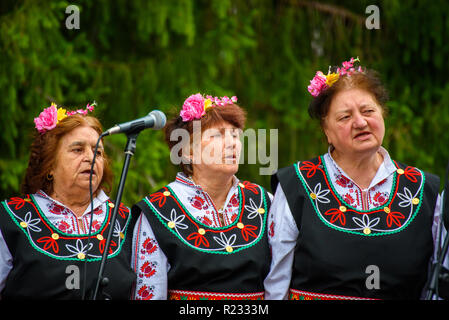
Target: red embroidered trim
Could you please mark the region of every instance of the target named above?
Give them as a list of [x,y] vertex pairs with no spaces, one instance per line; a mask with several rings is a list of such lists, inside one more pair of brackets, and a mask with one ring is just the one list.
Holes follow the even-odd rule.
[[289,300],[379,300],[377,299],[366,298],[349,296],[336,295],[328,294],[316,293],[298,290],[290,288],[289,293]]
[[264,300],[264,292],[248,293],[225,293],[203,292],[194,291],[174,290],[168,290],[168,299],[171,300]]

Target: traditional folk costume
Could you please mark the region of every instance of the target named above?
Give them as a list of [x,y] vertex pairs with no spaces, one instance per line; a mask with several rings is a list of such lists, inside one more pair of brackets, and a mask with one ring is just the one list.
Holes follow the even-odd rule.
[[[269,240],[273,253],[271,270],[265,282],[266,299],[385,299],[420,299],[426,282],[438,224],[439,206],[439,177],[391,160],[387,151],[382,147],[380,151],[384,159],[368,189],[362,190],[338,165],[332,158],[330,152],[320,157],[307,161],[302,161],[278,171],[272,181],[276,190],[269,218]],[[377,280],[369,276],[378,276]]]
[[263,281],[269,270],[270,254],[267,238],[266,222],[272,196],[260,186],[246,181],[241,182],[235,178],[222,209],[217,210],[208,194],[198,185],[182,173],[178,173],[175,181],[146,197],[132,208],[133,215],[141,213],[135,228],[135,240],[136,246],[133,252],[133,261],[134,269],[138,276],[135,298],[144,300],[153,299],[263,299],[264,295]]
[[[2,299],[80,299],[85,287],[86,298],[90,298],[96,283],[99,266],[109,229],[114,228],[110,249],[104,273],[109,280],[109,284],[104,289],[105,296],[112,299],[129,299],[136,276],[130,267],[133,222],[129,209],[121,204],[118,210],[117,219],[114,227],[109,224],[114,204],[102,190],[94,200],[92,232],[89,237],[90,218],[92,214],[90,205],[79,219],[70,209],[47,195],[43,191],[23,197],[15,197],[2,201],[0,207],[0,290]],[[87,268],[87,281],[83,283],[84,268]]]

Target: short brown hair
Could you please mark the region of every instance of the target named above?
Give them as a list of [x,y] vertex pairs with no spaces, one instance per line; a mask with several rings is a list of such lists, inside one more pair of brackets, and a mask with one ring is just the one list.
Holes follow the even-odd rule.
[[344,90],[349,89],[356,88],[364,90],[372,94],[380,105],[384,113],[387,111],[386,104],[389,98],[387,91],[383,85],[377,72],[373,70],[367,70],[363,72],[355,72],[350,75],[343,75],[330,87],[321,92],[321,93],[310,102],[308,110],[310,116],[315,119],[319,119],[323,126],[323,120],[326,116],[333,98],[336,94]]
[[[36,130],[33,139],[30,149],[30,157],[24,180],[21,187],[22,194],[35,193],[41,189],[48,194],[53,193],[53,181],[48,180],[47,176],[50,172],[55,164],[57,151],[59,147],[59,142],[63,136],[78,127],[85,126],[92,127],[100,136],[102,132],[102,127],[100,121],[95,117],[76,114],[62,119],[55,128],[42,134]],[[109,160],[104,152],[104,163],[103,176],[98,188],[109,194],[112,188],[113,174],[109,164]]]
[[[207,129],[224,122],[229,123],[239,129],[244,130],[246,119],[246,112],[241,107],[236,104],[231,104],[223,106],[216,106],[208,109],[205,115],[200,119],[201,123],[201,132]],[[192,141],[193,129],[193,121],[184,122],[180,116],[176,116],[170,120],[164,128],[165,140],[170,150],[181,141],[177,140],[171,141],[170,138],[172,132],[176,129],[184,129],[188,131],[190,136],[190,142]],[[193,174],[193,169],[191,165],[181,162],[180,165],[183,172],[187,175]],[[179,150],[178,156],[181,157],[182,150]]]

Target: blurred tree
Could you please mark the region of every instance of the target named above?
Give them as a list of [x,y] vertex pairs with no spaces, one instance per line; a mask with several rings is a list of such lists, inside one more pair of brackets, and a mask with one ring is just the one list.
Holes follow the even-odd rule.
[[[449,154],[449,106],[446,102],[449,97],[448,66],[449,5],[448,1],[400,0],[369,1],[335,0],[322,1],[292,0],[189,0],[167,1],[158,0],[76,1],[80,12],[80,29],[67,29],[65,25],[67,1],[5,0],[0,3],[0,75],[1,117],[0,196],[4,198],[17,194],[29,157],[30,134],[34,128],[33,118],[53,101],[68,108],[82,106],[94,100],[99,104],[95,112],[106,128],[120,122],[143,116],[153,109],[160,109],[170,116],[174,116],[188,95],[199,92],[222,96],[237,95],[241,106],[248,111],[247,128],[278,129],[279,167],[326,152],[327,146],[317,123],[308,119],[307,108],[311,98],[307,91],[307,86],[317,70],[327,71],[327,67],[359,55],[363,65],[379,71],[390,93],[389,112],[385,145],[393,158],[443,176]],[[131,204],[173,179],[177,168],[170,163],[162,132],[147,130],[140,134],[128,177],[123,200]],[[105,138],[107,150],[112,159],[117,185],[121,170],[126,136],[117,135]],[[241,164],[238,177],[257,182],[269,188],[269,176],[259,176],[259,169],[267,164]],[[365,25],[368,5],[376,5],[380,10],[380,29],[368,30]]]

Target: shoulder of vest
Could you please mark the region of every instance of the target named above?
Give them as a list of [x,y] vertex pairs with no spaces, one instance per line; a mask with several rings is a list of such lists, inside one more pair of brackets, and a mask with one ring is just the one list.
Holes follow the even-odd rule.
[[280,169],[275,173],[271,176],[271,190],[273,195],[275,194],[277,187],[281,180],[284,180],[284,178],[294,177],[296,175],[295,172],[295,167],[296,163],[286,167]]
[[[281,185],[286,185],[292,183],[296,183],[297,178],[296,167],[299,161],[297,161],[291,165],[280,169],[277,172],[271,176],[271,186],[272,194],[274,195],[276,191],[278,184],[282,181]],[[304,163],[310,162],[314,164],[318,164],[319,158],[320,157],[316,157],[309,160],[303,161],[300,161]],[[284,192],[286,191],[285,189]]]
[[[439,176],[434,174],[420,169],[423,173],[425,178],[426,183],[430,186],[432,191],[437,192],[439,192],[440,188],[440,178]],[[395,161],[396,163],[399,167],[404,169],[408,167],[413,167],[399,161]]]
[[137,216],[142,212],[148,211],[149,207],[145,199],[151,199],[158,196],[158,194],[163,194],[163,192],[167,191],[167,187],[163,187],[151,193],[146,196],[136,203],[132,205],[131,210],[132,215]]

